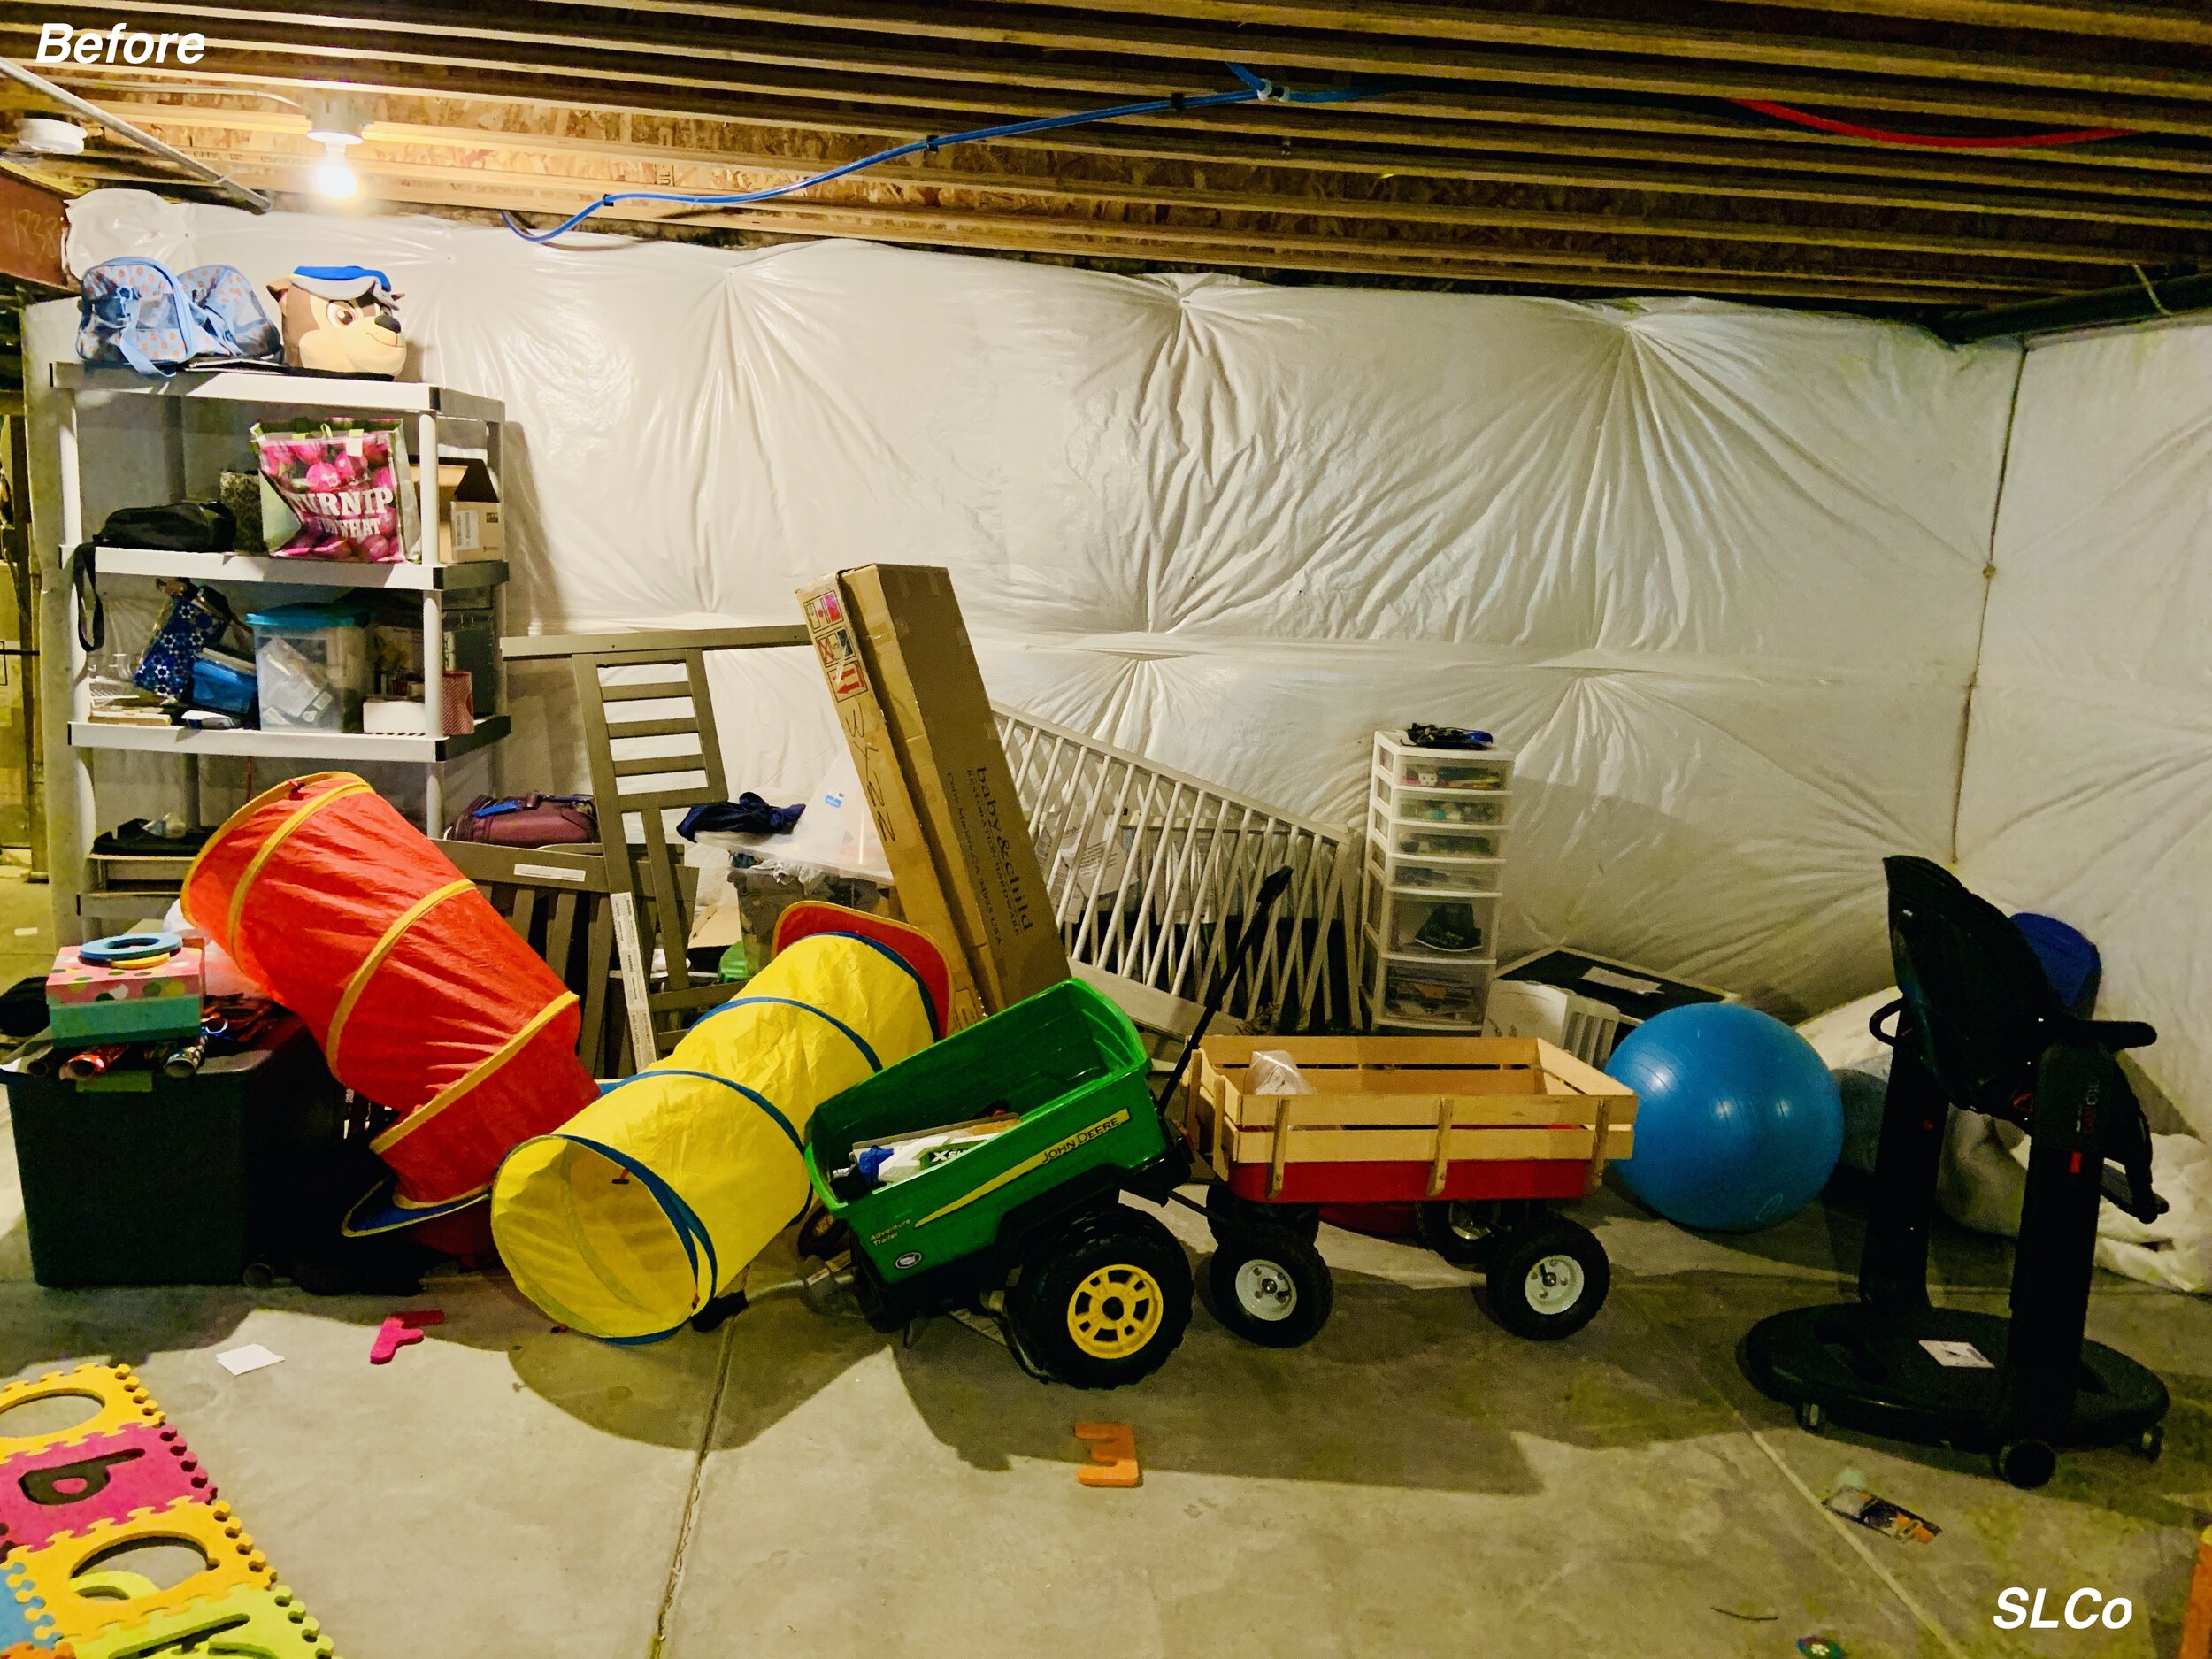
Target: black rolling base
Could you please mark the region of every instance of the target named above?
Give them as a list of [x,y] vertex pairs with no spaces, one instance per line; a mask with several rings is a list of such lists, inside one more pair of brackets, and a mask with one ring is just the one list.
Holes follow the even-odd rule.
[[[2055,1449],[2130,1445],[2154,1458],[2161,1448],[2169,1391],[2154,1373],[2108,1345],[2083,1340],[2073,1408],[2064,1418],[2023,1428],[1999,1421],[1999,1390],[2011,1325],[1999,1316],[1945,1308],[1882,1309],[1862,1302],[1792,1310],[1761,1321],[1743,1339],[1738,1361],[1747,1379],[1764,1394],[1796,1409],[1801,1425],[1816,1430],[1824,1421],[1882,1437],[1991,1453],[1999,1473],[2020,1486],[2039,1486],[2053,1471]],[[1921,1347],[1923,1340],[1971,1343],[1995,1368],[1944,1366]]]

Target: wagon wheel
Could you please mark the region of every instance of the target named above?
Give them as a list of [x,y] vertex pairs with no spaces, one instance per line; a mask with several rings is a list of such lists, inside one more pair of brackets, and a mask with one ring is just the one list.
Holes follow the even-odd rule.
[[1208,1266],[1210,1302],[1218,1320],[1233,1333],[1260,1346],[1297,1348],[1313,1338],[1325,1323],[1333,1308],[1333,1286],[1329,1270],[1312,1244],[1283,1228],[1262,1225],[1227,1230]]
[[810,1205],[797,1227],[795,1247],[800,1256],[826,1261],[851,1248],[850,1230],[843,1221],[830,1215],[827,1210],[818,1203]]
[[1025,1262],[1006,1309],[1023,1348],[1056,1379],[1078,1387],[1108,1388],[1135,1381],[1156,1369],[1180,1341],[1190,1317],[1193,1282],[1188,1262],[1173,1235],[1156,1219],[1118,1203],[1090,1213],[1044,1240]]
[[1486,1298],[1492,1316],[1508,1331],[1532,1340],[1558,1340],[1583,1329],[1601,1309],[1609,1289],[1609,1263],[1601,1242],[1587,1229],[1563,1218],[1550,1217],[1506,1235],[1486,1270]]
[[1422,1244],[1454,1265],[1479,1271],[1496,1252],[1502,1240],[1512,1230],[1528,1224],[1537,1208],[1527,1201],[1494,1200],[1425,1202],[1415,1206],[1416,1230]]
[[1280,1229],[1310,1244],[1317,1238],[1320,1224],[1319,1205],[1269,1203],[1247,1199],[1219,1184],[1209,1184],[1206,1194],[1206,1210],[1209,1227],[1217,1243],[1225,1243],[1231,1233],[1255,1227]]

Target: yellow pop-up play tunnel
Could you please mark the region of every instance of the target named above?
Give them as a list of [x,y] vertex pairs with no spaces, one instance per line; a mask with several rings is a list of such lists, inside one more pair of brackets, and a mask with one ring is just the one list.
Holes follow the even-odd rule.
[[943,1007],[944,964],[932,945],[913,930],[819,904],[787,911],[774,957],[733,999],[701,1018],[665,1061],[612,1087],[556,1132],[521,1142],[502,1164],[492,1190],[491,1225],[499,1251],[519,1287],[543,1312],[579,1332],[614,1341],[649,1341],[672,1333],[726,1286],[803,1209],[810,1190],[803,1161],[804,1132],[815,1109],[838,1093],[931,1043]]

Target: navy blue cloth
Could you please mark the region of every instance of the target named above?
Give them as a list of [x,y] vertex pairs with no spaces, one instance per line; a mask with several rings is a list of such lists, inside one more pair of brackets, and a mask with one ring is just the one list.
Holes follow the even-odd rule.
[[804,803],[785,807],[773,806],[756,793],[743,792],[735,803],[710,803],[692,808],[679,825],[679,833],[687,840],[695,840],[698,831],[729,832],[757,834],[786,833],[795,827],[804,810]]
[[2026,937],[2059,1000],[2079,1018],[2091,1017],[2101,982],[2101,962],[2100,949],[2081,933],[2062,921],[2039,913],[2023,912],[2011,917],[2015,926]]

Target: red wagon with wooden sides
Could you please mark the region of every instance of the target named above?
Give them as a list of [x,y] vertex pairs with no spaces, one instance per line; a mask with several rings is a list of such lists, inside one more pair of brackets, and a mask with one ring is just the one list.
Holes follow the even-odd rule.
[[[1308,1341],[1326,1321],[1333,1294],[1328,1271],[1313,1244],[1323,1204],[1410,1203],[1421,1241],[1454,1263],[1485,1272],[1492,1315],[1515,1334],[1543,1340],[1569,1335],[1594,1317],[1609,1289],[1609,1265],[1596,1236],[1553,1209],[1597,1190],[1606,1163],[1631,1152],[1637,1097],[1620,1083],[1548,1042],[1525,1038],[1216,1036],[1201,1043],[1184,1102],[1183,1133],[1194,1157],[1214,1174],[1206,1208],[1217,1248],[1210,1270],[1215,1309],[1226,1325],[1251,1340],[1285,1348]],[[1247,1080],[1255,1050],[1287,1052],[1313,1093],[1255,1094]]]

